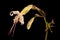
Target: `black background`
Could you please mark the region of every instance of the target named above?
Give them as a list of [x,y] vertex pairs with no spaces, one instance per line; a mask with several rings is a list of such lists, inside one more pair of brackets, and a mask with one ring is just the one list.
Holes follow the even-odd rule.
[[[56,19],[56,15],[53,10],[54,10],[54,7],[51,5],[54,5],[54,3],[49,1],[50,0],[7,0],[3,1],[4,0],[0,1],[1,2],[0,7],[0,12],[1,16],[0,14],[1,18],[1,25],[0,29],[1,33],[1,39],[10,40],[44,40],[45,34],[45,24],[42,18],[36,18],[33,24],[32,25],[31,29],[29,31],[26,29],[26,25],[28,21],[32,16],[33,18],[34,13],[35,13],[38,11],[30,10],[27,15],[24,16],[25,20],[25,23],[22,27],[19,22],[18,24],[17,24],[15,32],[13,38],[10,37],[12,36],[8,36],[8,33],[12,25],[13,20],[12,22],[13,16],[12,18],[9,14],[9,12],[13,10],[17,10],[21,11],[24,7],[30,4],[33,4],[45,11],[47,16],[45,17],[47,17],[47,21],[50,22],[52,18],[55,19]],[[52,32],[51,34],[49,30],[48,40],[55,40],[56,38],[56,33],[57,35],[56,30],[56,26],[52,28],[53,32],[53,34]],[[57,21],[55,20],[54,20],[55,22]],[[51,11],[51,9],[52,9],[52,10]]]

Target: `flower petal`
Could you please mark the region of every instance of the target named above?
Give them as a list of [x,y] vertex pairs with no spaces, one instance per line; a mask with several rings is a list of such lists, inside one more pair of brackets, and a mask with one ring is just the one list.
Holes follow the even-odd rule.
[[33,17],[28,21],[27,26],[28,31],[30,29],[33,22],[35,18],[36,17]]
[[21,24],[22,26],[24,23],[24,19],[23,15],[20,15],[19,17],[19,21]]

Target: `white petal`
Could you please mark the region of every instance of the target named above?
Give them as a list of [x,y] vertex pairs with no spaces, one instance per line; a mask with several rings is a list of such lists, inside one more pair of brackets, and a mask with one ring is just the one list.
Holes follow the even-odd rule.
[[21,24],[22,26],[24,23],[24,18],[21,14],[19,17],[19,21]]

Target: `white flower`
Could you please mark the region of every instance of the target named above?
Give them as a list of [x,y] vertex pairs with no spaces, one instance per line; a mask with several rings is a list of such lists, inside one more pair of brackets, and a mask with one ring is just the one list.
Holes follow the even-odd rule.
[[13,20],[14,22],[12,23],[18,23],[18,20],[21,24],[22,26],[24,23],[24,18],[22,14],[18,11],[11,11],[10,14],[10,16],[16,15],[14,19]]

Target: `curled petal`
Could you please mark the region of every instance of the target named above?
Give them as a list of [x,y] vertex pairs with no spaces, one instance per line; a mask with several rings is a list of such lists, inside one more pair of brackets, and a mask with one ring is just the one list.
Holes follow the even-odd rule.
[[12,16],[16,14],[19,14],[19,11],[11,11],[10,14],[10,16]]

